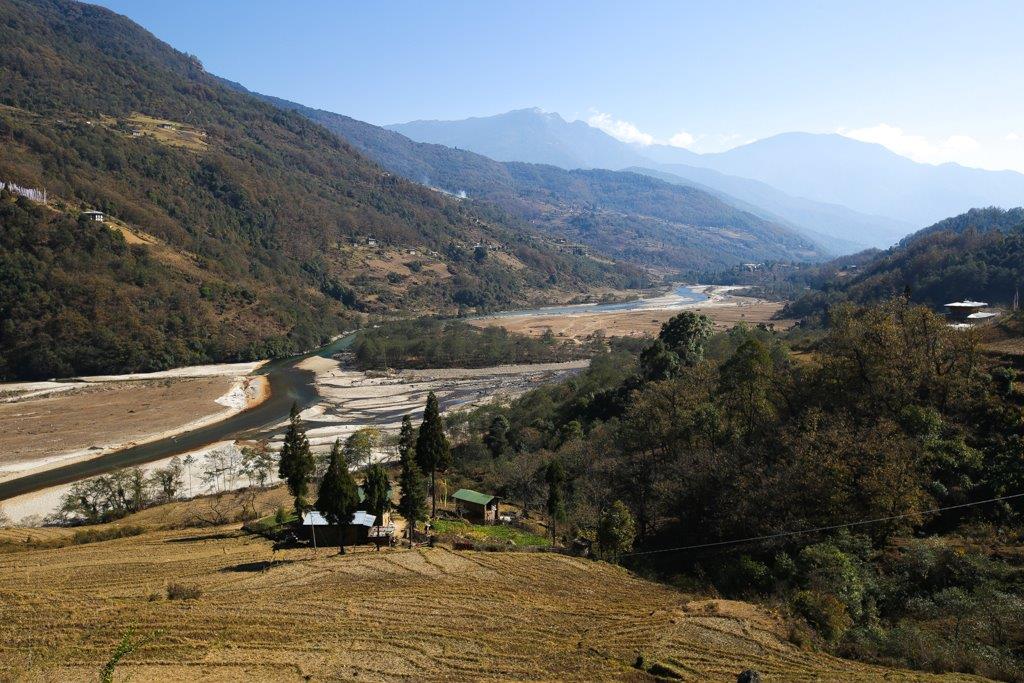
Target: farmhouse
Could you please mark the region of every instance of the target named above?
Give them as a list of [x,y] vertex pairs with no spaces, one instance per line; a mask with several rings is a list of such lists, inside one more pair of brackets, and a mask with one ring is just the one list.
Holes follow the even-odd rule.
[[103,222],[105,218],[104,214],[100,211],[91,210],[89,211],[84,211],[79,214],[79,220],[92,221],[99,222]]
[[497,522],[499,517],[499,498],[494,496],[467,489],[460,489],[453,496],[456,508],[456,514],[473,523],[488,524],[493,524]]
[[337,545],[343,537],[345,545],[357,545],[369,542],[369,533],[374,524],[376,517],[363,511],[354,512],[348,525],[339,525],[331,524],[327,518],[317,511],[311,511],[303,514],[302,523],[303,534],[306,539],[311,541],[315,538],[316,545]]

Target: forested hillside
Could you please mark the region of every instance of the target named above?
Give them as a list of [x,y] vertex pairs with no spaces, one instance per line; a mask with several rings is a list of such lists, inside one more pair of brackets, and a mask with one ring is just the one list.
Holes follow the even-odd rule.
[[950,329],[941,315],[897,299],[874,307],[839,306],[809,357],[792,355],[783,337],[768,330],[739,327],[712,337],[710,320],[692,312],[679,313],[642,352],[598,355],[585,372],[561,384],[542,387],[506,405],[496,404],[451,417],[457,485],[493,492],[547,517],[567,539],[595,538],[594,551],[685,589],[767,601],[792,619],[791,641],[807,647],[815,643],[843,656],[933,671],[961,671],[1013,682],[1024,678],[1020,539],[1024,466],[1021,454],[1023,393],[1015,371],[982,356],[975,332]]
[[[150,273],[154,279],[176,278],[185,298],[215,292],[213,306],[224,323],[183,335],[176,319],[194,314],[157,295],[138,310],[137,352],[86,357],[64,350],[58,363],[37,362],[30,371],[12,363],[12,350],[32,343],[25,331],[60,326],[57,304],[42,308],[20,305],[4,307],[2,353],[10,376],[37,376],[90,369],[139,370],[204,359],[247,358],[271,349],[281,353],[311,347],[356,311],[504,306],[537,298],[545,289],[579,293],[592,284],[622,286],[638,282],[638,272],[578,255],[560,253],[519,225],[388,174],[334,135],[309,120],[224,86],[192,57],[177,52],[125,18],[104,9],[67,0],[1,0],[0,19],[0,180],[45,190],[72,217],[80,209],[98,209],[158,240],[178,255]],[[107,281],[117,290],[94,301],[94,313],[61,333],[78,350],[103,333],[97,322],[126,312],[113,307],[116,299],[134,296],[109,260],[89,262],[66,221],[24,208],[9,209],[4,224],[6,260],[31,260],[20,243],[24,234],[65,235],[60,270],[71,282],[88,276]],[[507,258],[475,259],[469,256],[478,240],[503,246]],[[34,274],[37,296],[61,300],[51,281]],[[25,280],[10,285],[20,291]]]
[[[841,259],[825,265],[793,274],[790,278],[814,287],[787,307],[783,315],[805,316],[823,313],[829,305],[848,300],[861,304],[880,301],[895,295],[907,295],[911,301],[937,307],[954,300],[971,299],[998,305],[1010,305],[1017,290],[1024,288],[1024,208],[1007,210],[989,208],[978,209],[947,219],[906,238],[898,245],[886,251],[866,254],[866,259]],[[857,263],[855,268],[848,268],[850,263]]]
[[708,192],[692,187],[676,185],[636,173],[599,170],[568,170],[548,165],[496,161],[475,153],[434,144],[417,143],[396,132],[327,111],[313,109],[277,98],[265,97],[279,107],[298,112],[334,132],[391,171],[409,179],[472,200],[483,200],[553,236],[588,245],[609,255],[639,263],[688,270],[706,266],[727,267],[736,263],[774,259],[813,260],[825,254],[819,245],[789,229],[733,207]]

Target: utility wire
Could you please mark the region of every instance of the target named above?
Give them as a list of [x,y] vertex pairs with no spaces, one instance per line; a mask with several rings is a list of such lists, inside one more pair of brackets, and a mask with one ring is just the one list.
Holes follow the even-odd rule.
[[819,527],[808,529],[781,532],[767,535],[713,542],[672,548],[626,553],[618,557],[625,557],[638,556],[716,547],[778,538],[866,525],[953,510],[1024,497],[1024,493],[1015,494],[955,505],[942,507],[921,511]]

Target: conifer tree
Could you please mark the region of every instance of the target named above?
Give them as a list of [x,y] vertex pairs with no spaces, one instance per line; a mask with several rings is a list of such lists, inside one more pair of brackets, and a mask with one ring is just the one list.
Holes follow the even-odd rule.
[[303,513],[307,506],[306,496],[310,480],[315,470],[315,465],[306,435],[299,416],[298,405],[293,403],[290,415],[290,423],[286,433],[279,460],[279,475],[286,483],[290,492],[295,500],[295,510],[300,522]]
[[403,419],[399,443],[401,469],[399,480],[400,496],[398,510],[407,523],[407,537],[412,538],[417,522],[426,520],[426,494],[424,476],[417,463],[415,455],[415,438],[411,420],[407,414]]
[[436,488],[436,472],[447,470],[450,460],[450,446],[444,431],[444,425],[439,413],[439,404],[434,392],[429,392],[423,419],[420,429],[416,445],[416,460],[422,471],[430,473],[431,513],[432,517],[436,516],[437,493]]
[[328,468],[320,485],[318,498],[316,502],[317,510],[332,524],[339,526],[339,554],[345,554],[344,540],[346,529],[358,504],[358,494],[356,485],[341,454],[340,440],[336,440],[332,448]]
[[384,513],[390,508],[390,500],[389,496],[390,482],[385,468],[379,462],[370,466],[367,471],[363,488],[365,496],[364,502],[366,511],[376,516],[378,524],[382,522]]
[[408,457],[415,458],[415,452],[417,437],[409,414],[403,416],[398,443],[398,447],[400,459]]
[[560,462],[556,460],[552,460],[545,469],[545,479],[549,488],[547,503],[547,509],[551,531],[553,545],[556,538],[556,523],[564,520],[566,516],[563,490],[565,478],[564,470]]

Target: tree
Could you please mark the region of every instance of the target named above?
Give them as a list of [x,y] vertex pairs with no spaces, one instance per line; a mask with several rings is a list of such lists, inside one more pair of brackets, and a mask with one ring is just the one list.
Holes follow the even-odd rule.
[[639,360],[641,369],[644,379],[651,381],[659,381],[672,378],[678,373],[680,365],[679,356],[673,351],[660,339],[656,339],[652,344],[641,352]]
[[193,494],[192,483],[192,466],[196,460],[192,454],[189,454],[184,458],[183,463],[187,470],[188,476],[189,496],[191,497]]
[[508,433],[510,426],[508,419],[502,415],[498,415],[491,421],[488,431],[484,437],[484,442],[494,458],[499,458],[504,454],[508,447]]
[[303,512],[307,506],[306,495],[311,476],[315,470],[315,466],[306,435],[300,419],[297,403],[292,405],[290,423],[285,436],[279,463],[279,475],[286,483],[290,492],[294,498],[297,517],[301,520]]
[[615,500],[610,507],[603,512],[599,519],[597,530],[597,548],[600,556],[611,560],[616,560],[623,554],[632,549],[636,531],[635,521],[632,514],[626,505],[620,500]]
[[713,331],[713,325],[708,317],[691,311],[684,311],[663,324],[659,334],[659,338],[669,350],[675,353],[683,365],[692,367],[704,358],[705,346]]
[[332,447],[328,468],[320,484],[316,508],[330,523],[339,526],[339,554],[345,554],[344,539],[346,529],[358,504],[358,491],[355,483],[342,456],[340,440],[336,440]]
[[364,484],[365,504],[367,512],[376,516],[379,523],[383,520],[383,515],[390,507],[390,482],[385,468],[380,463],[375,463],[368,468]]
[[176,496],[181,484],[182,463],[178,457],[173,457],[167,467],[155,470],[151,476],[154,485],[159,491],[164,502],[168,502]]
[[[401,470],[399,478],[400,495],[398,511],[407,522],[407,535],[411,540],[417,522],[426,519],[426,494],[424,478],[411,449],[404,449],[401,458]],[[403,431],[408,417],[408,415],[403,422]],[[411,433],[411,421],[409,424]]]
[[346,439],[344,449],[344,456],[347,463],[357,469],[362,469],[368,466],[372,457],[372,453],[380,437],[380,432],[377,428],[368,427],[357,430]]
[[545,472],[545,480],[548,486],[547,512],[548,512],[552,538],[552,543],[555,543],[556,535],[556,523],[564,520],[566,516],[563,487],[565,482],[565,475],[563,465],[557,460],[552,460],[547,466]]
[[423,419],[419,432],[416,447],[416,458],[421,469],[430,473],[431,511],[431,517],[436,516],[437,491],[436,486],[436,473],[447,469],[450,462],[450,445],[445,435],[443,422],[439,412],[439,404],[435,394],[431,391],[428,396]]
[[404,458],[415,458],[415,452],[417,436],[410,417],[408,414],[403,417],[399,436],[398,445],[400,460]]

